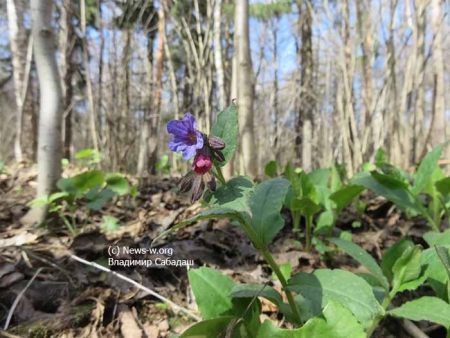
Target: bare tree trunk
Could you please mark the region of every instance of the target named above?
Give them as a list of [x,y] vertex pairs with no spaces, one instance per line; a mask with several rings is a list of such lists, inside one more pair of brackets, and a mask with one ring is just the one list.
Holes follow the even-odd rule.
[[296,2],[302,17],[301,34],[302,43],[300,52],[301,58],[301,81],[300,108],[298,113],[302,122],[302,166],[305,171],[310,172],[312,169],[312,146],[313,124],[315,104],[313,82],[313,64],[312,41],[312,16],[311,9],[306,0]]
[[[98,128],[101,134],[105,136],[105,125],[106,125],[102,107],[103,101],[103,84],[104,62],[105,39],[103,29],[102,4],[102,0],[97,0],[96,2],[98,9],[97,17],[96,17],[100,38],[100,47],[99,64],[98,73],[97,96],[97,103],[96,110],[98,117]],[[102,143],[101,148],[106,150],[106,140],[102,137]]]
[[97,138],[96,122],[95,113],[95,108],[92,87],[90,76],[89,59],[89,54],[87,42],[86,23],[86,7],[85,0],[81,0],[81,28],[83,35],[82,41],[83,47],[83,59],[84,63],[85,77],[87,88],[87,93],[89,105],[89,121],[90,131],[93,147],[97,151],[99,150]]
[[148,160],[148,151],[150,130],[151,126],[152,112],[152,107],[153,77],[153,43],[154,39],[152,34],[148,33],[147,53],[146,76],[146,89],[145,91],[146,95],[147,109],[145,110],[145,114],[143,124],[141,131],[139,148],[137,170],[137,176],[142,177],[147,166]]
[[[231,61],[231,78],[230,85],[228,90],[229,94],[229,101],[233,100],[238,99],[238,55],[239,37],[236,31],[236,25],[238,18],[238,12],[236,8],[235,10],[234,21],[235,25],[234,25],[233,48],[233,55]],[[223,173],[226,179],[230,179],[233,176],[236,159],[236,154],[235,154],[223,169]],[[224,32],[228,35],[227,31]]]
[[[34,44],[36,66],[39,78],[40,92],[40,112],[39,129],[38,162],[38,180],[37,197],[41,197],[52,193],[61,174],[61,133],[62,111],[62,94],[60,78],[58,72],[58,67],[56,62],[52,22],[52,0],[31,0],[31,7],[32,29]],[[45,218],[47,209],[45,207],[33,208],[23,219],[24,223],[42,222]]]
[[254,137],[253,104],[254,96],[252,66],[250,50],[249,27],[249,4],[248,0],[237,0],[236,12],[237,11],[236,30],[235,34],[238,36],[237,64],[238,74],[238,81],[240,88],[238,95],[239,119],[239,128],[241,140],[240,147],[240,168],[241,174],[256,176],[257,172],[255,160],[256,156],[256,151]]
[[157,159],[158,139],[159,138],[158,134],[161,110],[162,81],[164,60],[165,56],[164,50],[165,28],[165,12],[163,6],[160,6],[158,13],[158,35],[155,59],[154,89],[153,116],[151,116],[150,123],[149,156],[148,168],[150,173],[155,173],[155,167]]
[[24,0],[7,0],[7,7],[8,25],[13,67],[14,83],[16,107],[16,130],[14,146],[15,161],[21,161],[23,158],[23,154],[21,140],[23,124],[23,107],[25,103],[22,96],[25,79],[24,80],[25,72],[24,66],[26,59],[27,38],[23,20],[24,20]]
[[424,102],[425,104],[425,89],[424,85],[425,75],[425,41],[426,19],[426,8],[424,0],[415,0],[416,8],[416,25],[415,29],[416,37],[415,52],[417,55],[415,67],[413,95],[415,99],[414,106],[413,131],[412,148],[412,160],[415,164],[419,159],[422,149],[424,134],[423,129],[423,123],[425,111]]
[[364,127],[362,151],[364,157],[367,161],[369,159],[374,150],[373,146],[371,129],[372,131],[372,80],[372,54],[371,17],[371,1],[359,0],[356,3],[358,22],[358,27],[360,38],[362,41],[361,46],[363,51],[362,58],[362,70],[364,81],[364,100],[365,110],[363,127]]
[[[121,108],[119,129],[118,136],[121,141],[122,148],[121,157],[122,158],[127,148],[129,139],[130,119],[129,121],[130,107],[130,70],[131,48],[131,42],[132,32],[130,27],[126,27],[123,32],[124,47],[122,57],[121,63],[122,67],[122,80],[120,84],[121,92]],[[126,169],[124,168],[120,168],[123,164],[121,162],[118,169]]]
[[214,5],[214,47],[215,65],[217,78],[218,96],[219,112],[227,107],[225,96],[224,73],[224,69],[222,57],[222,46],[221,42],[222,38],[221,29],[221,10],[222,0],[215,0]]
[[275,160],[279,163],[280,155],[278,145],[278,136],[279,132],[278,130],[279,118],[278,97],[279,93],[278,72],[278,51],[277,47],[278,41],[278,25],[279,19],[278,14],[275,14],[275,22],[277,23],[272,26],[273,32],[273,66],[274,70],[273,89],[273,98],[272,107],[274,115],[274,133],[273,150],[275,153]]
[[72,56],[76,39],[72,22],[73,18],[73,5],[71,0],[63,0],[61,6],[59,41],[60,59],[60,67],[62,90],[64,118],[64,137],[63,156],[70,160],[72,152],[72,101],[73,93],[72,78],[75,68],[72,60]]
[[445,118],[445,103],[444,80],[445,73],[444,72],[443,54],[442,47],[442,26],[443,20],[441,0],[431,0],[431,20],[433,35],[432,55],[433,61],[434,85],[434,92],[433,121],[431,135],[431,145],[434,147],[446,141],[446,132],[445,127],[446,123]]

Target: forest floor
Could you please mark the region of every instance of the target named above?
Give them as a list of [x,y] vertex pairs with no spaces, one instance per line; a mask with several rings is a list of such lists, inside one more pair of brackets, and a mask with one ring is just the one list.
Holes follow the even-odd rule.
[[[34,167],[22,165],[8,167],[9,174],[0,176],[0,336],[17,337],[170,337],[185,330],[194,321],[181,312],[174,310],[154,297],[112,274],[74,260],[72,255],[108,267],[109,247],[148,248],[153,239],[163,231],[201,210],[199,202],[191,206],[186,196],[177,195],[176,188],[179,178],[148,178],[139,182],[138,196],[116,199],[100,212],[88,213],[81,205],[75,214],[80,233],[74,239],[59,217],[53,217],[45,227],[26,227],[19,222],[29,209],[27,205],[35,196],[36,172]],[[157,247],[173,248],[173,259],[194,260],[196,266],[210,266],[238,282],[263,284],[268,282],[278,288],[277,282],[272,279],[270,268],[249,242],[241,229],[225,220],[199,222],[185,227],[158,242]],[[365,194],[361,197],[367,205],[365,213],[359,213],[352,207],[346,209],[339,218],[336,231],[352,231],[354,242],[360,245],[379,261],[383,252],[401,237],[408,236],[416,243],[425,245],[421,236],[428,230],[421,219],[408,220],[388,201]],[[311,254],[304,252],[294,236],[289,212],[282,211],[287,224],[270,247],[277,263],[291,263],[292,272],[309,272],[318,268],[340,268],[352,271],[363,271],[358,263],[348,256],[336,252],[328,256],[314,250]],[[196,309],[187,278],[187,267],[159,266],[109,267],[114,271],[132,279],[194,313]],[[399,319],[387,318],[375,332],[374,337],[409,337]],[[100,230],[103,215],[112,215],[120,220],[120,230],[108,233]],[[282,318],[269,303],[263,302],[263,316],[283,325]],[[402,302],[431,292],[426,286],[413,293],[405,292],[393,301]],[[419,327],[431,337],[444,337],[445,333],[435,326],[419,323]],[[148,255],[131,255],[124,253],[120,259],[155,259],[162,256]],[[24,293],[17,305],[12,305],[20,293]],[[2,332],[9,316],[10,320],[7,330]],[[360,222],[360,227],[352,228],[355,221]],[[137,180],[129,179],[136,184]]]

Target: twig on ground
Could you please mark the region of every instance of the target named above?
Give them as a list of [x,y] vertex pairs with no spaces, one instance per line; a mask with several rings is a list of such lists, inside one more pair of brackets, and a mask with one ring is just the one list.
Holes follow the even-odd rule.
[[430,337],[426,334],[411,321],[406,319],[402,320],[401,319],[400,323],[407,333],[411,335],[412,338],[428,338]]
[[4,328],[5,332],[8,329],[10,321],[11,321],[13,314],[20,300],[23,296],[27,290],[31,285],[37,276],[43,268],[39,268],[35,273],[31,279],[27,284],[25,287],[19,294],[16,298],[8,314],[8,316],[5,323]]
[[174,308],[184,313],[190,317],[196,320],[197,322],[202,320],[200,317],[192,313],[188,310],[180,306],[168,299],[162,296],[148,288],[125,276],[102,266],[94,262],[90,262],[79,257],[75,255],[71,255],[71,258],[84,264],[112,274],[117,277],[130,283],[140,289],[150,294],[155,297],[168,304]]

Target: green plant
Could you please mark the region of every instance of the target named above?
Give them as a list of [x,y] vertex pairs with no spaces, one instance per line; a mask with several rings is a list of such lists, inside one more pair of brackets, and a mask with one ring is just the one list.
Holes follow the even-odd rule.
[[102,154],[94,149],[85,149],[80,151],[75,154],[75,159],[79,167],[90,166],[92,166],[100,163],[102,158]]
[[[56,185],[61,190],[48,196],[43,196],[30,202],[30,206],[35,207],[44,206],[48,206],[50,212],[56,212],[70,231],[74,237],[77,233],[77,229],[75,219],[75,212],[78,206],[77,202],[84,201],[88,212],[102,209],[106,203],[112,200],[115,195],[122,196],[129,192],[131,193],[127,179],[120,174],[114,173],[105,174],[102,170],[89,170],[73,177],[60,179]],[[105,228],[112,229],[111,222]],[[67,215],[69,213],[70,221]]]
[[[189,270],[189,280],[204,321],[193,325],[183,333],[180,337],[322,337],[327,338],[370,337],[381,320],[387,316],[430,321],[450,327],[450,308],[447,289],[446,297],[422,297],[392,309],[392,300],[399,292],[416,289],[425,283],[432,284],[435,276],[434,265],[428,263],[427,257],[432,253],[404,238],[386,251],[380,266],[369,254],[356,244],[341,238],[329,238],[329,243],[350,255],[367,269],[368,273],[354,273],[343,270],[320,269],[310,273],[298,273],[292,276],[290,266],[277,264],[268,249],[269,245],[285,223],[280,213],[283,203],[287,200],[292,209],[309,218],[309,235],[311,231],[312,217],[320,212],[332,212],[331,225],[335,220],[338,213],[365,188],[358,185],[343,186],[337,171],[333,174],[333,169],[315,171],[311,173],[297,172],[288,166],[285,171],[286,178],[276,178],[276,167],[272,164],[266,167],[266,175],[273,177],[256,185],[248,177],[238,176],[226,182],[220,168],[231,158],[236,144],[237,126],[236,106],[232,105],[220,114],[210,136],[203,135],[202,145],[192,135],[197,132],[192,116],[185,116],[183,122],[172,121],[173,147],[195,157],[192,171],[188,173],[181,183],[182,191],[190,191],[192,201],[201,197],[206,186],[208,187],[203,197],[207,209],[163,232],[154,241],[191,223],[212,218],[229,218],[241,227],[253,245],[262,255],[281,284],[288,303],[283,302],[283,295],[267,284],[263,285],[235,283],[231,278],[205,267]],[[287,320],[299,328],[288,330],[277,327],[269,320],[261,323],[259,319],[261,312],[260,296],[275,304]],[[434,250],[440,259],[439,268],[447,269],[450,261],[449,255],[441,255],[442,249]],[[428,241],[442,241],[443,234],[429,233]],[[215,180],[205,179],[205,175],[213,175],[218,181],[218,186],[210,183]],[[182,128],[187,125],[187,120],[191,124],[179,133],[176,123],[183,123]],[[223,151],[222,156],[210,156],[219,148]],[[220,138],[231,135],[224,144]],[[448,287],[448,272],[444,284]]]
[[157,162],[155,166],[156,168],[157,173],[167,173],[169,172],[171,167],[169,164],[169,156],[167,155],[162,155]]
[[[300,220],[302,215],[305,219],[306,223],[305,238],[306,236],[306,243],[305,247],[306,251],[310,251],[313,240],[313,235],[326,234],[330,236],[339,215],[342,210],[360,195],[364,188],[360,186],[350,185],[344,186],[342,182],[341,177],[336,167],[324,169],[317,169],[309,173],[302,171],[298,173],[288,164],[285,169],[285,177],[290,181],[291,185],[284,204],[290,209],[292,215],[294,232],[300,235]],[[313,234],[313,219],[318,214],[317,223]],[[320,239],[316,237],[314,242],[321,244]]]
[[370,171],[357,174],[352,180],[352,184],[362,186],[375,192],[396,204],[400,209],[411,215],[421,215],[426,219],[429,226],[435,231],[439,231],[442,215],[449,214],[450,200],[450,177],[446,177],[437,163],[447,142],[435,148],[424,157],[413,176],[408,173],[397,168],[388,163],[386,157],[384,150],[380,149],[377,154],[375,166],[368,168]]

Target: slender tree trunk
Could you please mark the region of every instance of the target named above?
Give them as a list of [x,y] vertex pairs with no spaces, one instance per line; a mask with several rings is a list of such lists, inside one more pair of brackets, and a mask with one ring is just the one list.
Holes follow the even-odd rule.
[[[126,27],[123,32],[124,46],[121,63],[122,67],[122,75],[123,77],[121,83],[121,108],[119,130],[118,136],[121,141],[122,149],[121,156],[122,160],[128,145],[130,130],[130,121],[129,117],[130,111],[130,71],[131,49],[131,45],[132,33],[131,28]],[[123,165],[120,163],[120,167]]]
[[24,66],[26,60],[27,38],[24,23],[24,0],[7,0],[7,7],[8,25],[12,59],[14,82],[16,109],[16,130],[14,146],[15,161],[21,161],[23,158],[23,154],[21,140],[23,125],[23,107],[25,103],[22,97],[24,82],[25,71]]
[[239,128],[241,140],[240,145],[240,170],[242,174],[256,176],[257,170],[255,160],[257,158],[254,137],[253,104],[254,96],[252,64],[250,50],[249,27],[249,0],[237,0],[236,12],[237,10],[236,33],[238,37],[237,64],[239,89],[238,96],[239,118]]
[[87,42],[86,23],[86,5],[85,0],[81,0],[81,15],[81,28],[83,35],[82,41],[83,49],[83,59],[84,63],[85,77],[87,88],[87,93],[89,105],[89,123],[91,138],[94,150],[99,151],[96,126],[95,109],[92,87],[90,75],[89,60],[89,54]]
[[[236,7],[234,18],[234,25],[233,48],[233,54],[231,60],[231,79],[229,88],[228,93],[229,91],[229,99],[230,101],[238,99],[238,58],[239,40],[239,36],[236,31],[238,16],[238,12]],[[223,173],[226,179],[230,179],[233,176],[236,159],[236,153],[230,160],[227,165],[223,169]],[[230,33],[224,32],[228,35]]]
[[302,20],[301,29],[301,37],[302,43],[300,52],[301,58],[301,81],[300,108],[298,113],[302,122],[302,166],[304,170],[308,172],[312,170],[312,146],[313,124],[315,104],[313,82],[313,64],[312,41],[312,16],[311,9],[308,5],[307,1],[303,0],[297,3]]
[[[62,95],[61,84],[56,61],[53,33],[52,20],[52,0],[31,0],[32,33],[33,35],[36,66],[39,78],[40,92],[40,108],[38,158],[38,180],[37,197],[41,197],[52,193],[61,174],[61,134],[62,112]],[[23,220],[26,223],[42,222],[45,218],[46,212],[46,208],[42,207],[32,209]]]
[[442,8],[442,4],[440,0],[431,0],[431,22],[433,34],[432,55],[434,79],[434,93],[433,120],[431,135],[431,143],[433,147],[445,142],[446,138],[445,103],[444,80],[445,73],[444,72],[443,54],[442,47],[442,25],[443,21]]
[[278,133],[279,135],[278,126],[279,122],[278,101],[279,90],[278,75],[278,31],[278,26],[279,18],[277,13],[276,15],[275,21],[276,23],[273,28],[273,66],[274,70],[273,89],[273,101],[272,105],[274,116],[274,133],[273,150],[275,153],[275,160],[279,163],[280,155],[278,149]]
[[214,50],[215,64],[217,79],[218,94],[218,98],[219,112],[227,107],[225,95],[224,74],[224,69],[222,57],[222,47],[221,16],[221,10],[222,0],[215,0],[214,5]]
[[416,10],[416,28],[415,26],[416,37],[415,52],[417,56],[415,65],[414,86],[413,91],[415,100],[414,103],[413,131],[412,148],[413,163],[416,163],[419,159],[423,146],[424,135],[423,128],[425,109],[424,102],[425,104],[425,88],[424,84],[425,76],[425,41],[426,19],[426,8],[424,0],[415,0]]
[[165,28],[165,12],[163,6],[160,6],[158,13],[158,34],[155,58],[154,89],[153,114],[150,119],[150,123],[149,154],[149,162],[148,164],[149,172],[153,174],[155,173],[155,167],[157,159],[158,141],[159,137],[158,134],[161,111],[162,81],[164,60],[165,56],[164,50]]
[[145,110],[145,114],[143,124],[141,131],[139,148],[137,170],[138,177],[142,177],[147,167],[148,159],[148,154],[149,138],[151,126],[152,103],[153,81],[153,43],[154,39],[152,34],[148,33],[147,53],[146,76],[146,97],[147,107]]
[[371,20],[371,2],[366,0],[358,0],[356,3],[358,22],[358,27],[360,39],[362,40],[361,45],[363,51],[362,58],[362,70],[364,82],[364,102],[365,110],[363,127],[364,127],[362,152],[366,160],[368,159],[373,152],[373,146],[371,128],[372,130],[372,60],[372,51]]
[[[102,107],[103,103],[103,84],[104,62],[105,39],[103,29],[102,4],[102,0],[97,0],[98,13],[96,18],[97,22],[97,26],[99,30],[100,40],[100,51],[99,60],[97,94],[97,103],[96,110],[98,117],[98,128],[102,135],[106,135],[106,128],[105,118]],[[102,144],[101,148],[106,150],[106,140],[102,137]]]
[[59,35],[60,67],[62,90],[64,119],[64,137],[63,156],[70,160],[72,152],[72,101],[73,93],[72,78],[75,68],[72,60],[72,56],[76,39],[72,22],[73,18],[73,5],[71,0],[63,0],[61,5],[60,28]]

